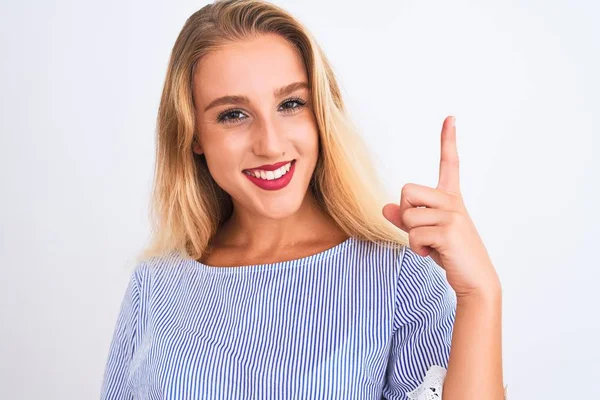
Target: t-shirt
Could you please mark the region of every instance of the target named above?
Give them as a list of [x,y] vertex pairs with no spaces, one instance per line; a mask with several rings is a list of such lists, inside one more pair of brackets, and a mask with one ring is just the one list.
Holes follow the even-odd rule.
[[135,267],[123,299],[109,351],[101,392],[103,399],[408,399],[406,393],[420,386],[430,368],[447,368],[456,308],[456,295],[446,280],[445,273],[431,258],[418,255],[407,246],[397,248],[378,242],[366,241],[351,237],[342,243],[318,253],[290,261],[233,267],[214,267],[173,253],[143,261]]

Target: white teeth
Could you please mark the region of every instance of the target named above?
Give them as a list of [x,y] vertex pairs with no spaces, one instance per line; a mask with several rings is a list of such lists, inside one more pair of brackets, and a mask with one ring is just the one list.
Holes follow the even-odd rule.
[[291,167],[291,162],[273,171],[255,170],[247,172],[246,173],[257,178],[259,178],[267,180],[271,180],[278,179],[286,174],[290,171]]

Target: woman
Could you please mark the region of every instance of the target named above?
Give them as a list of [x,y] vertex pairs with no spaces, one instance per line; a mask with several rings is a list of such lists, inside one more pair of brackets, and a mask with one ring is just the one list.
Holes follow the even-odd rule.
[[440,182],[436,189],[413,184],[404,185],[400,203],[381,206],[379,188],[358,136],[349,122],[335,77],[324,54],[304,27],[286,12],[266,2],[250,1],[216,1],[189,17],[173,48],[159,109],[156,171],[153,204],[155,230],[152,242],[133,273],[120,312],[110,350],[102,390],[102,398],[179,399],[205,398],[374,399],[438,398],[451,399],[499,399],[503,397],[500,332],[501,287],[496,272],[465,209],[459,191],[454,121],[448,117],[443,125]]

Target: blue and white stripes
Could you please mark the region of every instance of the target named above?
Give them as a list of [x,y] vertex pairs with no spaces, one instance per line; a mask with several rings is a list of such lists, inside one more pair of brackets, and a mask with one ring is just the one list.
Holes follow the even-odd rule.
[[384,245],[350,238],[340,244],[317,254],[292,261],[230,268],[210,266],[172,254],[142,263],[133,272],[121,307],[109,352],[101,393],[103,399],[407,399],[405,393],[416,388],[422,381],[429,367],[437,365],[447,368],[456,303],[455,295],[445,279],[443,270],[428,257],[421,257],[406,247],[396,250]]

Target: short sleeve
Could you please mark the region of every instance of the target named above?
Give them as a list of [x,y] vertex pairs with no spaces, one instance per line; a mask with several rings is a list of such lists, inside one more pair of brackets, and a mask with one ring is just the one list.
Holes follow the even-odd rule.
[[132,393],[130,393],[128,385],[128,378],[130,363],[136,350],[137,333],[140,325],[140,314],[142,313],[141,290],[143,283],[144,276],[143,271],[143,265],[139,265],[132,273],[122,301],[116,322],[110,346],[101,389],[101,399],[133,399]]
[[422,257],[405,245],[402,251],[400,270],[396,290],[396,305],[393,323],[392,340],[385,381],[382,393],[384,399],[391,400],[409,399],[407,393],[415,391],[424,381],[431,379],[442,379],[447,368],[451,344],[452,333],[456,310],[456,295],[446,279],[444,270],[434,262],[431,257]]

